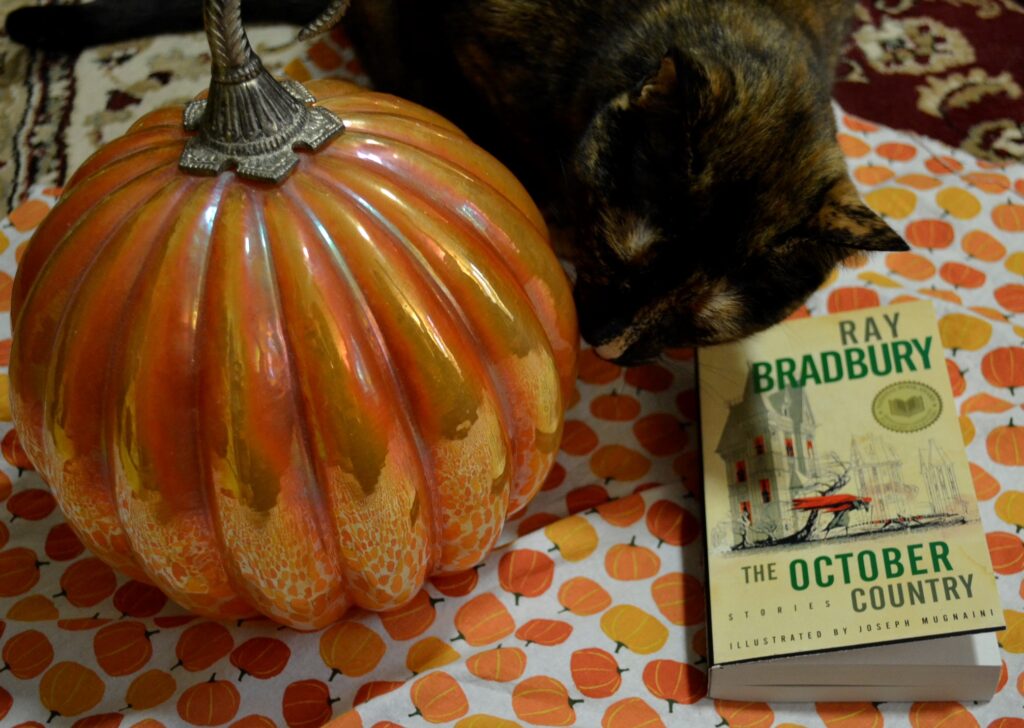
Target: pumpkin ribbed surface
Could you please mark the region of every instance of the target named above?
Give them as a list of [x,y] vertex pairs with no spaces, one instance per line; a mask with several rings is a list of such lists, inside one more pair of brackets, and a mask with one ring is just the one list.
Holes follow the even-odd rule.
[[413,104],[336,81],[310,83],[309,90],[344,121],[347,130],[315,154],[302,154],[298,169],[280,186],[243,180],[234,174],[198,178],[178,171],[178,159],[190,133],[182,129],[180,108],[153,112],[85,163],[24,253],[13,296],[12,404],[22,443],[83,541],[101,558],[135,578],[149,580],[189,609],[220,618],[262,613],[293,626],[316,627],[335,620],[352,604],[378,611],[408,602],[430,574],[463,570],[484,559],[508,515],[522,508],[542,484],[559,444],[564,402],[573,385],[577,336],[569,287],[549,247],[541,215],[511,174],[443,119]]

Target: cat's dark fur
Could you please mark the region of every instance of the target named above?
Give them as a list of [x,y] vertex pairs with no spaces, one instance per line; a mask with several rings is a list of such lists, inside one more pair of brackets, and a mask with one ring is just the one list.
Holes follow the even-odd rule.
[[377,86],[437,107],[513,167],[556,220],[574,231],[566,251],[577,269],[576,296],[583,334],[607,358],[629,363],[649,358],[666,347],[733,340],[767,327],[797,307],[853,249],[904,250],[906,244],[858,199],[836,142],[830,95],[833,70],[852,10],[851,0],[355,0],[346,23]]

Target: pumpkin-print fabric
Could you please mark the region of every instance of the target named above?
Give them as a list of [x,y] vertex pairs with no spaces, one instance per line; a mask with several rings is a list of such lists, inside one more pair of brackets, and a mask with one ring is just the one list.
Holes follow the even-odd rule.
[[[0,452],[0,712],[0,724],[112,727],[207,726],[315,728],[331,721],[339,728],[450,725],[459,728],[701,726],[834,728],[1024,726],[1024,475],[1024,318],[1024,188],[1024,166],[995,168],[927,142],[839,114],[842,143],[861,192],[912,243],[910,252],[853,260],[795,315],[814,315],[913,299],[934,300],[1008,627],[999,637],[1005,665],[996,697],[988,704],[774,704],[713,701],[706,698],[705,615],[696,396],[692,351],[670,352],[657,363],[624,371],[585,350],[557,464],[536,499],[503,533],[502,546],[478,568],[434,578],[405,607],[381,614],[355,612],[326,629],[302,634],[262,620],[218,623],[187,615],[151,586],[122,577],[85,551],[10,433],[6,374],[0,375]],[[56,199],[56,190],[39,189],[0,226],[0,299],[8,310],[11,280],[27,239]],[[10,330],[6,317],[0,320],[0,361],[6,373]]]

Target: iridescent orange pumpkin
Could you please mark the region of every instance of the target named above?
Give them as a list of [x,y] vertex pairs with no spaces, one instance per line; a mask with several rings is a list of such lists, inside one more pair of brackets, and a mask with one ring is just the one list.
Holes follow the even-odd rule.
[[[290,625],[311,628],[336,620],[352,603],[371,610],[393,609],[415,596],[428,576],[471,568],[489,553],[507,516],[523,508],[543,483],[561,439],[563,408],[574,379],[577,333],[569,286],[547,242],[545,223],[525,191],[510,173],[449,123],[419,106],[338,81],[309,83],[316,108],[332,111],[345,128],[314,153],[301,152],[289,177],[277,184],[247,179],[212,163],[204,177],[179,170],[179,157],[198,135],[183,129],[181,108],[152,112],[82,165],[24,253],[13,296],[12,405],[22,444],[80,537],[102,559],[136,579],[152,582],[184,606],[213,618],[261,613]],[[208,107],[223,95],[216,85],[227,63],[212,42],[215,74]],[[242,71],[255,59],[245,41]]]

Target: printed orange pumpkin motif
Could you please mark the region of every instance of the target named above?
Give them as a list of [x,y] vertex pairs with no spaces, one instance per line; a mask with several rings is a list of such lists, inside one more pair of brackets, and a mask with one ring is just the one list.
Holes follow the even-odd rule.
[[667,701],[670,714],[675,704],[691,704],[701,699],[707,691],[707,683],[705,674],[688,664],[670,660],[654,660],[646,665],[643,674],[643,681],[648,690],[657,697]]
[[1005,412],[1013,408],[1012,403],[985,393],[982,393],[972,396],[966,399],[961,406],[961,413],[968,414],[975,412],[1000,413]]
[[974,289],[979,288],[985,284],[987,278],[985,273],[971,266],[957,262],[946,262],[940,268],[940,276],[947,282],[955,288],[967,288]]
[[136,677],[128,687],[125,697],[125,705],[132,709],[142,711],[157,707],[171,698],[177,690],[177,683],[171,674],[161,670],[149,670]]
[[578,363],[578,377],[580,381],[593,385],[609,384],[619,378],[622,374],[622,368],[598,357],[591,347],[585,347],[579,352]]
[[92,709],[102,700],[105,690],[104,682],[90,669],[75,662],[64,661],[50,667],[43,676],[38,688],[40,701],[45,708],[50,711],[50,720],[57,716],[73,717]]
[[39,569],[44,564],[38,560],[35,553],[29,549],[19,547],[0,552],[0,597],[8,597],[17,596],[26,592],[38,582],[40,576]]
[[599,440],[595,431],[587,424],[578,420],[570,420],[565,422],[562,439],[560,445],[561,450],[571,455],[580,456],[586,455],[597,447]]
[[286,667],[291,656],[291,651],[287,644],[277,639],[262,637],[256,637],[247,640],[231,652],[230,663],[241,671],[238,678],[240,682],[247,674],[262,680],[270,679],[281,673]]
[[356,692],[353,701],[353,706],[357,706],[381,696],[392,692],[405,685],[405,682],[389,681],[372,681],[362,685]]
[[[365,728],[360,714],[353,709],[326,724],[325,727],[334,728]],[[394,728],[387,722],[383,722],[379,728]],[[288,722],[289,728],[296,728],[295,724]],[[378,728],[377,725],[372,728]]]
[[506,591],[514,595],[515,604],[518,605],[521,597],[536,597],[544,594],[551,585],[554,576],[555,564],[546,554],[534,550],[520,549],[505,553],[500,560],[498,569],[499,585]]
[[831,702],[816,704],[816,711],[827,728],[883,728],[884,722],[882,714],[874,704],[863,702]]
[[1015,389],[1024,385],[1024,347],[1015,346],[1013,347],[1000,347],[989,351],[982,360],[982,372],[985,378],[992,386],[1000,388],[1008,388],[1012,397]]
[[774,723],[774,714],[770,706],[762,702],[751,702],[724,700],[715,700],[714,703],[716,711],[729,728],[767,728]]
[[54,526],[47,535],[44,548],[47,557],[55,561],[68,561],[76,558],[84,552],[84,546],[67,523],[61,523]]
[[28,630],[15,635],[8,639],[3,648],[2,655],[5,669],[9,670],[17,678],[21,680],[33,679],[44,672],[51,663],[54,657],[54,650],[49,640],[42,632],[35,630]]
[[[47,621],[56,619],[60,616],[57,608],[49,598],[39,594],[33,594],[17,601],[8,611],[5,616],[10,620],[31,622],[36,621]],[[97,624],[103,624],[111,620],[88,620]],[[58,620],[58,626],[63,628],[65,623],[72,620]]]
[[245,716],[235,721],[230,724],[229,728],[277,728],[277,724],[272,720],[268,716],[254,715]]
[[1024,529],[1024,492],[1013,490],[1008,490],[1000,495],[995,504],[995,511],[997,516],[1007,523],[1015,527],[1018,534]]
[[910,723],[913,728],[978,728],[978,722],[962,704],[955,702],[934,702],[932,703],[914,703],[910,710]]
[[230,653],[234,646],[233,638],[230,633],[223,625],[212,622],[204,622],[187,628],[179,637],[175,649],[178,662],[175,666],[183,666],[187,671],[196,672],[205,670]]
[[167,597],[158,589],[152,585],[130,580],[117,589],[114,595],[113,602],[115,608],[120,611],[123,617],[129,616],[137,618],[153,617],[162,610],[167,601]]
[[333,713],[333,703],[336,699],[331,698],[329,687],[320,680],[304,680],[291,683],[285,689],[282,700],[282,711],[285,721],[290,728],[320,728],[330,721]]
[[1006,254],[1006,249],[1003,244],[990,234],[979,230],[972,230],[963,237],[961,244],[964,251],[970,256],[986,262],[995,262],[1001,260]]
[[652,597],[660,612],[670,623],[677,625],[692,625],[702,622],[705,616],[705,601],[704,588],[700,581],[691,575],[678,572],[673,572],[660,577],[653,582],[651,588]]
[[647,457],[632,449],[618,444],[601,446],[590,458],[590,467],[593,474],[607,483],[614,481],[636,481],[643,477],[650,470],[651,462]]
[[910,174],[899,177],[896,181],[901,184],[911,187],[917,190],[927,191],[935,188],[941,186],[941,181],[931,176],[919,174]]
[[992,213],[992,219],[998,228],[1006,232],[1015,233],[1024,231],[1024,205],[1012,203],[1007,203],[993,208]]
[[596,507],[597,512],[605,522],[611,525],[622,528],[628,527],[643,517],[646,505],[641,495],[634,494],[603,503]]
[[995,289],[994,296],[997,302],[1004,309],[1012,313],[1024,313],[1024,286],[1017,284],[1007,284]]
[[[118,713],[105,713],[107,714],[92,715],[79,719],[72,724],[72,728],[119,728],[125,717]],[[139,724],[135,724],[132,728],[137,728]],[[148,728],[156,728],[156,726],[152,726]],[[142,726],[142,728],[147,728],[147,726]],[[154,719],[153,723],[157,723]]]
[[427,637],[411,646],[406,657],[406,666],[414,675],[455,662],[460,658],[460,654],[446,642],[436,637]]
[[[261,614],[307,630],[336,622],[351,605],[381,612],[411,600],[432,573],[460,571],[483,561],[508,516],[521,510],[538,491],[557,453],[565,404],[573,393],[578,336],[570,287],[552,251],[541,213],[512,174],[444,119],[418,106],[340,81],[311,81],[312,107],[294,98],[264,72],[252,83],[293,116],[322,124],[322,146],[274,170],[289,175],[277,184],[250,180],[251,167],[207,177],[178,169],[208,134],[185,130],[181,108],[151,112],[81,166],[24,251],[11,299],[14,333],[10,359],[12,410],[22,445],[90,551],[132,578],[153,583],[188,610],[219,620]],[[214,85],[236,68],[258,63],[240,27],[213,32]],[[221,118],[223,90],[188,112],[189,119]],[[270,141],[251,98],[253,135]]]
[[963,170],[963,164],[951,157],[947,156],[930,157],[925,164],[926,168],[934,174],[942,175],[955,173]]
[[539,676],[526,679],[515,686],[512,698],[512,705],[517,717],[531,725],[548,726],[568,726],[574,724],[576,720],[574,706],[583,701],[571,699],[565,686],[557,679],[547,676]]
[[553,466],[547,477],[541,487],[541,491],[549,491],[558,488],[565,480],[567,472],[564,466],[556,462]]
[[505,606],[494,595],[485,593],[480,595],[465,603],[456,613],[454,621],[458,634],[455,639],[463,639],[472,646],[481,646],[494,643],[511,634],[515,628],[515,622]]
[[827,305],[829,313],[836,313],[878,306],[880,302],[877,292],[865,287],[844,287],[835,289],[829,294]]
[[879,145],[876,149],[878,155],[888,160],[900,162],[909,161],[915,157],[917,152],[916,148],[909,144],[893,142],[887,142]]
[[430,723],[448,723],[467,714],[469,707],[465,693],[453,677],[444,672],[433,672],[415,681],[410,690],[411,699],[416,708],[414,715],[418,715]]
[[938,205],[949,214],[958,219],[969,219],[974,217],[981,211],[981,203],[975,195],[961,188],[950,187],[940,191],[935,198]]
[[180,694],[177,703],[177,714],[189,724],[197,726],[216,726],[224,724],[234,718],[240,706],[241,697],[236,687],[228,681],[218,681],[211,679],[210,681],[191,686]]
[[976,496],[979,501],[989,500],[994,497],[999,493],[1000,487],[999,483],[994,477],[981,467],[972,462],[969,463],[971,474]]
[[999,643],[1003,650],[1010,653],[1019,654],[1024,653],[1024,613],[1010,609],[1004,609],[1004,616],[1006,629],[997,633],[997,638]]
[[1016,534],[998,530],[985,533],[985,539],[988,544],[988,552],[992,560],[992,567],[996,573],[1007,574],[1016,573],[1024,568],[1024,543]]
[[469,672],[480,679],[497,682],[509,682],[522,676],[527,664],[527,655],[523,650],[517,647],[503,647],[499,647],[474,654],[467,660],[466,665]]
[[696,518],[685,509],[672,501],[660,500],[653,504],[647,513],[646,524],[650,533],[658,539],[658,549],[664,543],[674,546],[685,546],[694,541],[699,535],[699,523]]
[[518,723],[493,716],[482,714],[465,717],[455,724],[455,728],[521,728]]
[[656,413],[642,417],[633,424],[633,433],[642,447],[651,455],[660,456],[672,455],[685,449],[689,438],[686,430],[682,423],[674,416],[664,413]]
[[380,621],[392,639],[401,641],[413,638],[420,635],[429,628],[436,618],[436,612],[435,605],[444,600],[432,598],[425,589],[418,591],[415,597],[406,604],[398,608],[380,613]]
[[654,392],[661,392],[669,389],[674,379],[672,372],[657,363],[631,367],[626,370],[624,378],[625,382],[639,390]]
[[939,321],[939,328],[942,339],[943,346],[953,350],[954,356],[958,350],[977,351],[986,345],[992,336],[992,326],[984,320],[965,314],[954,313],[943,316]]
[[16,430],[12,429],[7,432],[0,443],[0,451],[5,461],[17,469],[19,476],[25,471],[35,469],[20,443]]
[[6,508],[12,516],[12,520],[19,518],[32,521],[37,521],[46,518],[56,507],[56,502],[52,494],[46,490],[33,488],[22,490],[10,497],[6,503]]
[[591,484],[572,489],[566,496],[565,500],[567,513],[574,514],[589,511],[609,501],[610,497],[606,488],[601,485]]
[[931,249],[940,249],[949,247],[953,242],[955,235],[953,226],[944,220],[930,219],[922,219],[910,223],[905,230],[905,237],[908,242],[916,247]]
[[116,588],[117,579],[110,567],[102,561],[96,558],[85,558],[71,564],[63,573],[60,580],[62,591],[60,595],[66,597],[71,604],[77,607],[93,607],[113,594]]
[[526,642],[526,647],[534,643],[546,646],[554,646],[564,642],[572,635],[573,627],[569,623],[558,620],[538,619],[531,620],[520,627],[515,634],[517,638]]
[[946,359],[947,371],[950,381],[954,397],[958,397],[966,391],[966,382],[961,371],[955,362],[950,359]]
[[590,412],[596,418],[615,422],[628,421],[635,419],[641,412],[641,404],[636,398],[629,395],[612,392],[613,393],[596,396],[590,403]]
[[893,171],[885,167],[870,165],[858,167],[854,172],[854,177],[860,182],[865,185],[876,185],[891,179],[895,174]]
[[886,264],[889,270],[896,274],[915,281],[923,281],[932,277],[936,271],[934,264],[926,258],[918,254],[909,252],[900,252],[896,253],[889,253],[886,257]]
[[986,445],[989,456],[997,463],[1010,466],[1017,466],[1024,465],[1024,427],[1015,426],[1011,418],[1008,425],[993,428],[989,433],[986,439]]
[[837,136],[837,140],[842,151],[846,157],[860,157],[868,154],[871,150],[870,146],[856,137],[840,132]]
[[641,698],[634,697],[618,701],[609,707],[605,712],[602,718],[601,728],[666,728],[664,723],[657,712]]
[[881,215],[899,219],[904,219],[913,213],[917,205],[917,198],[915,194],[908,190],[891,187],[877,189],[863,196],[864,200],[873,210]]
[[616,693],[621,685],[622,679],[621,675],[625,670],[619,666],[614,656],[606,651],[599,648],[587,648],[574,651],[570,659],[570,670],[574,684],[579,692],[586,697],[601,699],[609,697]]
[[93,650],[98,665],[110,676],[119,676],[132,674],[142,669],[151,658],[153,650],[150,638],[157,631],[148,631],[145,624],[133,621],[124,621],[105,626],[96,632],[93,639]]
[[350,677],[359,677],[372,671],[380,662],[387,650],[385,643],[377,633],[358,622],[350,621],[343,621],[332,626],[320,636],[320,654],[323,661],[331,670],[331,679],[340,674]]
[[599,613],[611,605],[611,597],[605,589],[598,583],[586,577],[574,577],[562,583],[558,593],[558,599],[563,608],[561,612],[569,611],[578,616],[587,616]]
[[58,627],[64,630],[71,631],[91,631],[111,622],[112,620],[108,618],[79,618],[75,619],[62,619],[58,621]]
[[633,605],[618,605],[608,610],[602,615],[600,623],[602,631],[616,644],[615,654],[625,647],[638,654],[650,654],[659,650],[667,641],[669,634],[667,629],[655,618]]
[[616,579],[630,581],[646,579],[654,575],[660,570],[661,560],[652,550],[635,544],[635,535],[629,544],[617,544],[608,550],[605,560],[605,568],[609,575]]
[[583,516],[574,515],[562,519],[544,528],[545,535],[555,544],[554,549],[558,551],[563,559],[570,562],[577,562],[586,558],[597,548],[599,541],[597,533],[592,525]]
[[475,589],[479,579],[478,566],[459,572],[435,575],[430,579],[430,583],[440,592],[446,596],[459,597],[469,594]]
[[541,529],[559,520],[559,517],[553,514],[541,512],[533,514],[523,519],[517,526],[516,532],[519,538]]

